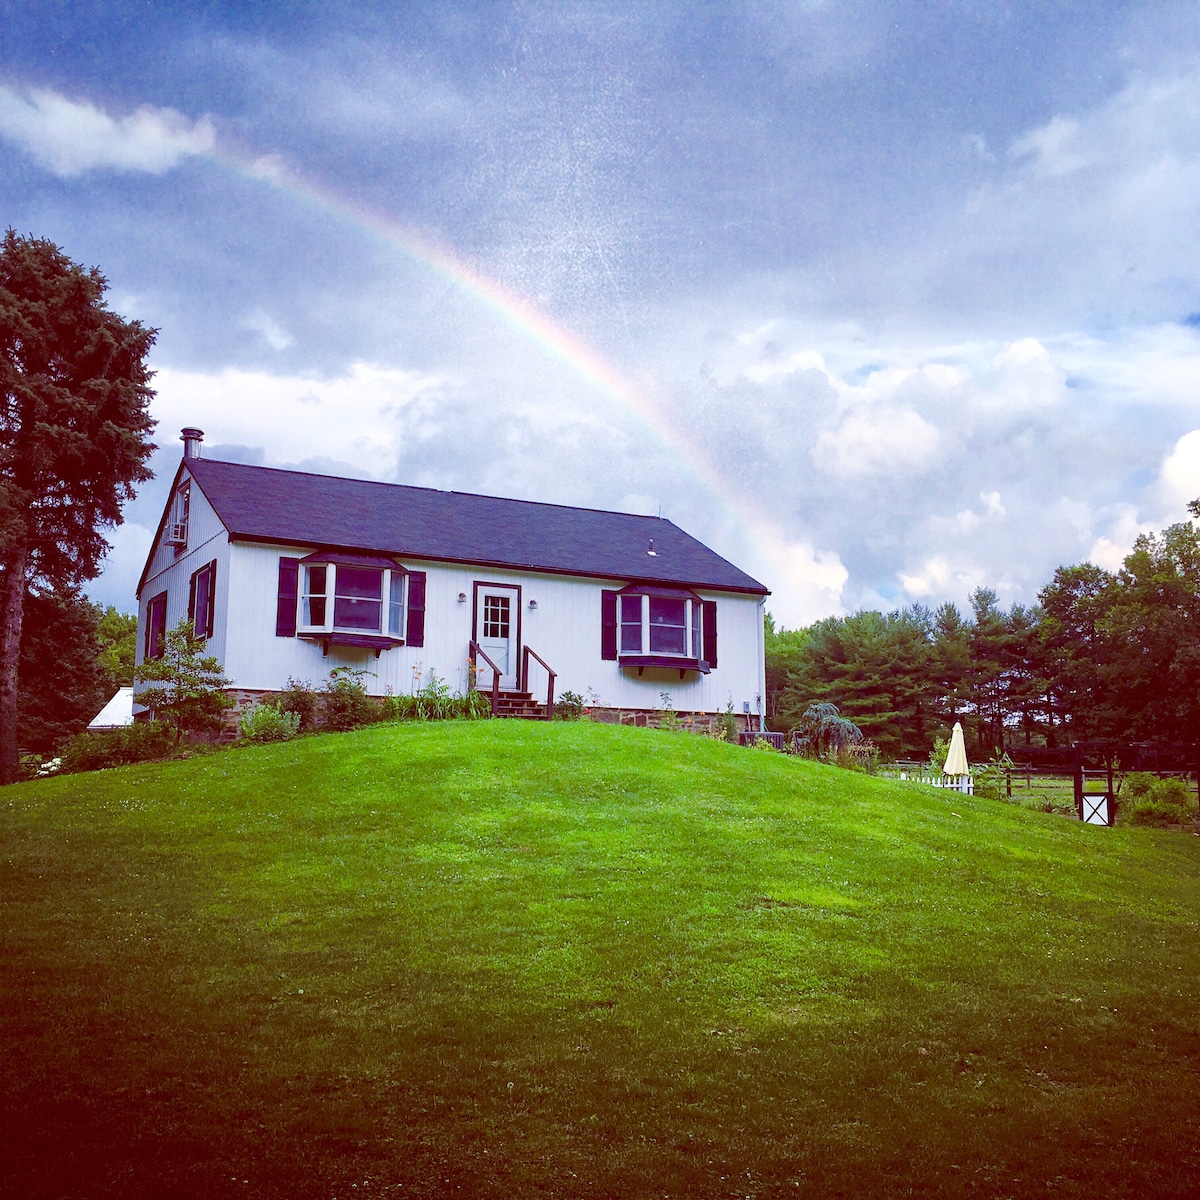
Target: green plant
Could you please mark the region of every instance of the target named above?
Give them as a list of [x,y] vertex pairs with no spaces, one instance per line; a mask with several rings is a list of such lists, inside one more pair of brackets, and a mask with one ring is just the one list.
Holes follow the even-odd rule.
[[368,672],[348,667],[338,667],[331,670],[329,680],[322,689],[323,709],[322,725],[325,729],[339,732],[349,730],[378,721],[381,714],[379,707],[367,693],[363,678]]
[[304,733],[314,731],[317,723],[318,694],[309,681],[301,681],[289,676],[286,686],[278,695],[276,702],[280,711],[294,713],[299,717],[299,732]]
[[[1007,754],[996,756],[986,765],[973,771],[975,795],[992,800],[1004,800],[1008,798],[1008,786],[1009,774],[1014,764]],[[936,769],[940,770],[942,764],[938,764]]]
[[673,707],[673,698],[669,692],[664,691],[659,694],[663,706],[660,710],[658,721],[658,728],[666,730],[677,731],[681,726],[676,712]]
[[453,701],[448,684],[437,675],[436,671],[431,670],[429,681],[414,694],[417,704],[417,715],[424,720],[440,720],[452,715]]
[[949,739],[939,735],[935,739],[927,761],[931,769],[940,772],[945,764],[949,751]]
[[841,747],[835,754],[827,756],[827,760],[844,769],[857,770],[873,776],[877,772],[880,756],[880,751],[873,741],[866,740]]
[[159,657],[145,660],[135,670],[136,679],[152,684],[138,694],[137,701],[172,728],[176,746],[185,732],[210,733],[221,729],[224,711],[235,703],[224,690],[232,681],[223,676],[219,660],[214,656],[204,654],[208,639],[195,633],[191,619],[186,617],[165,634]]
[[585,709],[585,702],[583,696],[573,691],[566,690],[555,701],[555,718],[561,720],[578,720],[583,717]]
[[299,713],[282,710],[276,703],[259,703],[242,715],[239,721],[239,735],[242,740],[251,743],[264,743],[286,741],[297,736],[302,721]]
[[835,704],[821,702],[809,705],[793,732],[793,740],[796,751],[807,757],[828,757],[831,753],[835,757],[845,747],[863,741],[863,734],[853,722],[841,716]]
[[[1187,823],[1196,816],[1196,799],[1184,780],[1176,778],[1161,779],[1146,773],[1130,773],[1123,782],[1121,801],[1117,808],[1117,824],[1158,826]],[[1133,782],[1132,792],[1128,787]]]
[[69,742],[62,752],[60,772],[66,774],[163,759],[171,756],[175,746],[174,730],[161,721],[135,722],[126,728],[99,733],[81,733]]
[[730,743],[736,744],[738,740],[739,728],[739,722],[733,711],[733,702],[731,696],[727,701],[726,710],[721,714],[713,735],[720,740]]

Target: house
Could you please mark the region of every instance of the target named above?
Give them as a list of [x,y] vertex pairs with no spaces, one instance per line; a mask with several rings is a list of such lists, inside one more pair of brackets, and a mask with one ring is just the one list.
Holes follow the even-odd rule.
[[600,718],[643,724],[667,706],[699,725],[732,707],[747,724],[761,712],[764,683],[763,610],[767,588],[665,519],[326,476],[201,458],[201,430],[183,430],[185,451],[138,587],[138,662],[159,652],[164,632],[186,616],[205,637],[243,704],[285,686],[290,677],[321,685],[335,666],[362,669],[369,693],[410,693],[435,674],[460,693],[474,685],[499,697],[501,709],[542,704],[567,690],[583,695]]

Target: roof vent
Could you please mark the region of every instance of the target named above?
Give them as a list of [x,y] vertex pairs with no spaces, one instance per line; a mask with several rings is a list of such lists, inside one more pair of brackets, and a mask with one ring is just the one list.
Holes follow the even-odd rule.
[[184,443],[184,459],[200,458],[200,445],[203,440],[204,434],[202,430],[192,427],[186,427],[181,430],[181,439]]
[[657,552],[654,547],[654,539],[649,539],[649,543],[648,547],[647,554],[651,556],[657,556]]

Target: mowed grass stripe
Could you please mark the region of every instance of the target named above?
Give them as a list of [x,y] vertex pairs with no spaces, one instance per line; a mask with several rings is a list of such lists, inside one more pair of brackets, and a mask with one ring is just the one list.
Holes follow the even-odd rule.
[[5,1170],[15,1195],[349,1195],[350,1185],[400,1194],[565,1195],[972,1194],[1186,1194],[1200,1183],[1200,1143],[1192,1116],[1200,1099],[1200,839],[1164,831],[1096,829],[1008,805],[898,784],[684,735],[598,726],[485,722],[395,726],[9,788],[2,793],[4,1098],[12,1147]]

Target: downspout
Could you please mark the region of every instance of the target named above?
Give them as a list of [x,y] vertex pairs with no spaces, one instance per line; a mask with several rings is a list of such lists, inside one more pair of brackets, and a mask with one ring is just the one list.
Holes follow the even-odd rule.
[[758,652],[758,691],[756,697],[758,711],[760,732],[766,732],[764,708],[765,684],[765,643],[764,620],[766,596],[762,596],[758,604],[757,640]]

